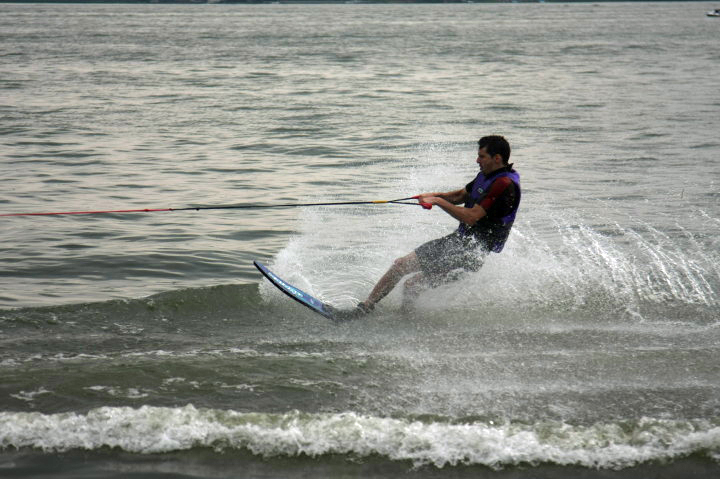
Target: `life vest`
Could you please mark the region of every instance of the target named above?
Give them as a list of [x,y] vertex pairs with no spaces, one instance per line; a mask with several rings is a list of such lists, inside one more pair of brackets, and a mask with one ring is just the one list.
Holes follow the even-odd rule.
[[490,175],[488,179],[481,171],[474,180],[468,199],[465,204],[464,208],[471,208],[483,200],[495,180],[502,177],[507,177],[516,185],[516,195],[514,204],[511,211],[499,220],[492,220],[486,216],[478,221],[471,227],[460,222],[458,230],[462,236],[473,235],[482,239],[490,251],[498,252],[502,250],[516,216],[520,201],[521,195],[519,174],[514,170],[510,169]]

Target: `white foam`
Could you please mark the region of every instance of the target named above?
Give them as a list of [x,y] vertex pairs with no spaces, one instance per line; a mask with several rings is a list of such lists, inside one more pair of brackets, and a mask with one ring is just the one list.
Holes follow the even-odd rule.
[[51,451],[110,447],[136,453],[159,453],[205,447],[217,449],[245,449],[264,457],[305,455],[313,457],[334,454],[364,457],[377,454],[392,460],[410,461],[416,466],[429,464],[439,467],[463,464],[479,464],[497,468],[521,464],[549,463],[600,468],[623,468],[654,460],[670,460],[699,452],[717,460],[720,456],[720,426],[706,420],[695,421],[652,419],[580,426],[557,422],[544,422],[537,424],[480,422],[457,424],[368,416],[349,412],[337,414],[311,414],[294,411],[283,414],[246,413],[201,409],[188,405],[180,408],[142,407],[138,409],[103,407],[81,414],[0,413],[0,444],[4,447],[28,447]]
[[37,396],[45,394],[51,394],[52,392],[47,390],[43,387],[41,387],[34,391],[21,391],[17,394],[11,394],[10,396],[17,399],[28,402],[34,401]]

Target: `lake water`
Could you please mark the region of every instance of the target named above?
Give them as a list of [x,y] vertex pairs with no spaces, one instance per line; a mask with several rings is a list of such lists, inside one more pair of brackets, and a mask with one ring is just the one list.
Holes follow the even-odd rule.
[[399,287],[365,320],[337,326],[288,299],[261,278],[251,262],[260,259],[288,281],[340,308],[363,298],[395,258],[457,227],[439,208],[375,205],[0,217],[0,469],[12,477],[354,477],[716,477],[720,471],[720,97],[720,20],[704,16],[711,3],[554,4],[222,5],[0,4],[0,214],[382,200],[460,188],[476,175],[476,139],[487,134],[504,134],[513,146],[512,159],[523,180],[523,202],[505,251],[490,256],[482,270],[422,295],[411,312],[402,311]]

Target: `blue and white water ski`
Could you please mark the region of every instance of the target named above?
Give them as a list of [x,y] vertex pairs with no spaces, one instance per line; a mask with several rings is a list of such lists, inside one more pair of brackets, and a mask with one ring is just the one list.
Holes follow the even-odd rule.
[[337,320],[337,310],[307,293],[292,285],[279,277],[265,266],[257,261],[252,262],[257,268],[270,282],[287,295],[317,313],[332,320]]

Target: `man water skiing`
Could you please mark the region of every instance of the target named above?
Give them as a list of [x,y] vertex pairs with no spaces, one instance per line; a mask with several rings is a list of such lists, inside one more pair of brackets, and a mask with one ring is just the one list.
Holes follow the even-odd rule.
[[416,273],[405,282],[404,303],[418,295],[422,288],[434,287],[454,279],[463,271],[479,271],[488,252],[501,252],[507,239],[517,212],[521,196],[519,175],[509,163],[511,147],[505,137],[495,135],[482,137],[478,142],[478,156],[476,161],[481,170],[477,177],[463,188],[445,193],[425,193],[418,196],[419,202],[429,205],[436,205],[460,222],[458,229],[450,235],[425,243],[409,254],[396,260],[375,286],[366,300],[358,304],[356,309],[338,316],[349,319],[361,316],[373,310],[374,306],[392,290],[405,275]]

